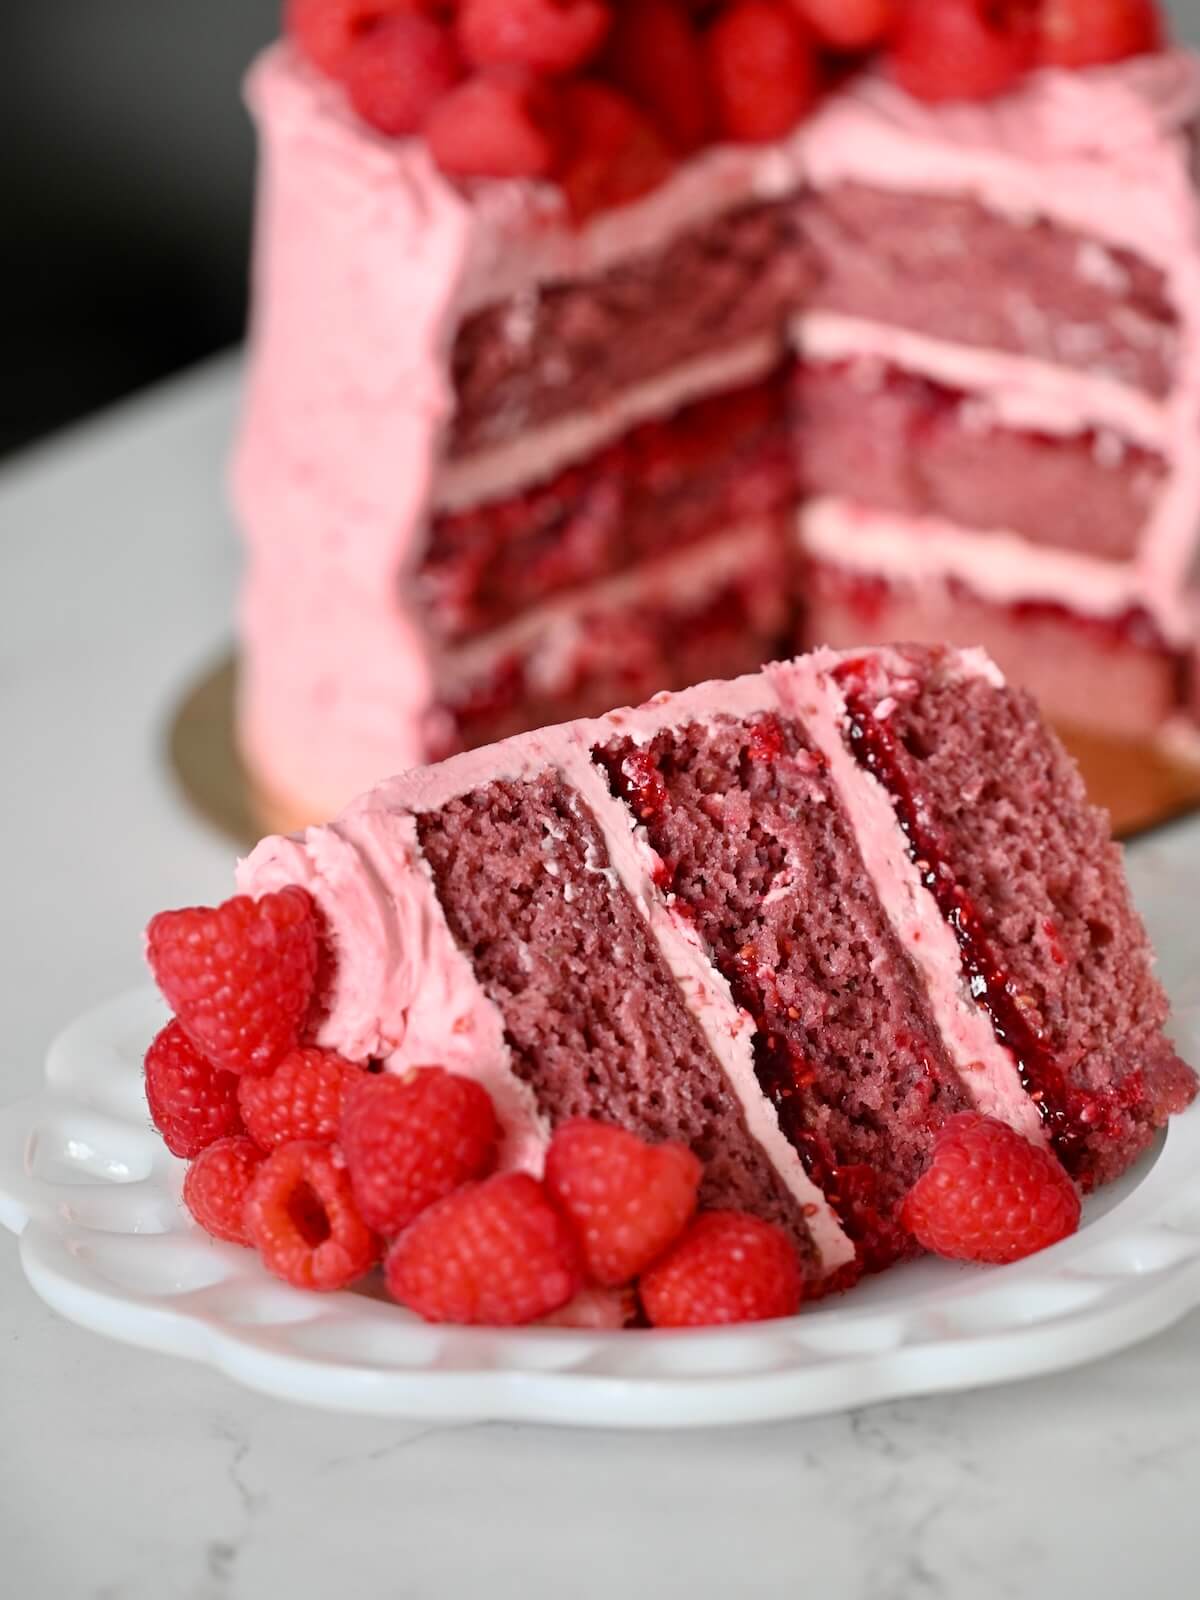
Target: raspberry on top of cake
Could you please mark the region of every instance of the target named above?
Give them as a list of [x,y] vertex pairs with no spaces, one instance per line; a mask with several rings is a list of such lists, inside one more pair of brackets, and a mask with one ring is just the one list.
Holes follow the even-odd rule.
[[877,58],[899,85],[922,101],[977,100],[1001,96],[1039,66],[1077,68],[1117,61],[1159,48],[1163,30],[1154,0],[915,0],[285,0],[286,29],[311,65],[340,84],[362,122],[389,137],[421,137],[441,170],[451,177],[548,178],[560,186],[575,219],[636,198],[667,178],[676,162],[712,142],[771,142],[787,134],[843,74]]
[[1031,705],[980,652],[907,647],[811,655],[584,721],[541,730],[393,778],[360,797],[331,825],[263,841],[239,869],[239,895],[221,907],[160,913],[147,930],[148,959],[175,1015],[145,1057],[150,1112],[172,1151],[191,1160],[183,1199],[210,1234],[256,1248],[271,1271],[307,1288],[343,1288],[381,1261],[393,1297],[432,1321],[684,1325],[773,1317],[928,1249],[953,1258],[1003,1264],[1055,1243],[1079,1224],[1079,1193],[1123,1173],[1198,1086],[1163,1032],[1168,1008],[1103,814],[1088,805],[1077,771]]

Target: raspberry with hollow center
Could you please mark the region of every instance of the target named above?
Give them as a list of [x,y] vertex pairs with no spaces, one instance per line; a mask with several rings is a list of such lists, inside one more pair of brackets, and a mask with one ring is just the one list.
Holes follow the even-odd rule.
[[924,102],[991,99],[1013,89],[1034,62],[1036,35],[1032,0],[908,0],[890,41],[886,56],[891,74],[907,92]]
[[618,90],[597,82],[583,81],[568,85],[563,91],[571,156],[559,179],[574,221],[581,224],[597,212],[631,202],[659,186],[674,169],[674,160],[649,117]]
[[387,1075],[365,1078],[348,1097],[341,1121],[340,1142],[359,1210],[369,1225],[388,1237],[412,1222],[422,1211],[464,1183],[482,1176],[494,1159],[499,1130],[490,1097],[478,1082],[436,1068],[423,1068],[401,1077]]
[[548,76],[576,71],[599,52],[612,23],[612,9],[604,0],[460,0],[456,33],[465,58],[477,66],[522,66]]
[[900,1220],[926,1249],[947,1258],[999,1265],[1025,1258],[1076,1231],[1080,1217],[1080,1197],[1055,1155],[1030,1143],[1000,1120],[970,1111],[951,1117],[936,1136],[931,1164],[910,1190],[901,1207]]
[[387,19],[357,42],[348,54],[342,76],[353,108],[364,121],[386,135],[396,137],[418,133],[432,109],[463,77],[463,66],[450,29],[415,13]]
[[678,1238],[693,1214],[703,1169],[695,1155],[681,1144],[650,1145],[625,1129],[585,1119],[572,1119],[556,1130],[547,1152],[544,1181],[548,1195],[571,1224],[579,1240],[589,1278],[601,1286],[616,1287],[635,1278]]
[[540,1184],[526,1173],[508,1173],[460,1188],[426,1210],[393,1244],[386,1261],[387,1286],[395,1299],[430,1322],[503,1326],[522,1325],[553,1313],[570,1302],[584,1283],[579,1251],[568,1225],[550,1202]]
[[813,31],[822,44],[832,50],[851,53],[872,49],[885,40],[896,23],[900,8],[899,0],[791,0],[793,7]]
[[214,1237],[245,1246],[252,1244],[246,1227],[245,1206],[252,1182],[265,1157],[253,1140],[245,1135],[224,1138],[209,1146],[191,1162],[184,1179],[183,1198],[185,1205],[198,1224]]
[[1039,65],[1073,68],[1109,63],[1161,49],[1164,39],[1163,19],[1156,0],[1042,0],[1039,12],[1038,59]]
[[642,1276],[639,1287],[643,1308],[654,1327],[696,1327],[749,1322],[789,1316],[797,1311],[802,1295],[802,1277],[796,1254],[786,1235],[775,1225],[736,1211],[702,1212],[670,1251]]
[[368,1076],[363,1068],[330,1051],[312,1047],[299,1047],[289,1052],[268,1076],[243,1078],[239,1081],[238,1099],[247,1132],[266,1151],[293,1140],[312,1140],[328,1143],[336,1140],[344,1106],[352,1090]]
[[466,80],[437,102],[425,120],[424,135],[436,165],[449,176],[527,178],[548,177],[560,163],[563,140],[560,103],[554,87],[522,68],[496,68]]
[[818,91],[818,73],[810,35],[788,0],[736,0],[718,16],[705,38],[708,73],[720,129],[727,138],[737,142],[770,142],[788,133],[814,105]]
[[189,1040],[215,1065],[235,1073],[268,1072],[295,1043],[310,1006],[316,977],[318,946],[315,907],[307,892],[294,886],[256,899],[237,895],[216,908],[201,907],[161,912],[148,923],[145,952],[156,980]]
[[686,7],[677,0],[642,0],[636,5],[626,5],[617,12],[604,57],[610,79],[647,113],[660,133],[673,149],[686,155],[705,143],[711,124],[711,108],[700,37]]
[[341,77],[353,47],[386,19],[415,9],[414,0],[285,0],[284,29],[308,61],[324,74],[336,78]]
[[357,1210],[348,1175],[335,1150],[312,1141],[298,1141],[278,1147],[263,1161],[250,1187],[244,1210],[247,1233],[270,1272],[296,1287],[328,1291],[346,1287],[364,1274],[378,1258],[378,1241]]
[[238,1104],[238,1077],[218,1068],[198,1052],[176,1020],[171,1021],[155,1036],[144,1057],[146,1096],[152,1120],[173,1155],[191,1159],[217,1140],[241,1131],[242,1120]]

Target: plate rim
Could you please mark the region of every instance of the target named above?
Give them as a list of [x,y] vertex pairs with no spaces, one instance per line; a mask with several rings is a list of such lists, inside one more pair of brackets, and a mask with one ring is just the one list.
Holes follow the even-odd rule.
[[[116,1340],[198,1361],[259,1392],[325,1409],[421,1420],[500,1420],[627,1428],[695,1427],[816,1416],[878,1402],[1015,1381],[1100,1359],[1168,1328],[1200,1304],[1200,1102],[1176,1118],[1117,1199],[1067,1241],[1011,1267],[982,1269],[924,1262],[926,1284],[911,1294],[823,1303],[792,1318],[737,1328],[678,1331],[430,1328],[399,1308],[350,1292],[324,1296],[279,1284],[246,1250],[207,1239],[178,1204],[184,1162],[170,1156],[150,1126],[141,1089],[141,1053],[167,1012],[154,990],[142,987],[93,1008],[61,1032],[47,1052],[43,1090],[0,1109],[0,1223],[19,1236],[20,1265],[36,1294],[66,1319]],[[1175,1018],[1193,1057],[1200,1055],[1200,1014]],[[45,1151],[57,1152],[56,1177],[37,1171]]]

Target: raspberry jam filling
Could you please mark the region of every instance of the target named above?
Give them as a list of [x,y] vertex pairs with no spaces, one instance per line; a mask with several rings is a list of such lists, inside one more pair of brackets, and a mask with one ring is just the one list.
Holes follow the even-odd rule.
[[456,639],[501,624],[538,602],[727,531],[732,526],[788,507],[796,494],[784,381],[776,378],[692,403],[670,417],[643,423],[586,461],[569,466],[543,482],[506,497],[435,519],[416,590],[436,629],[445,639]]
[[895,735],[887,721],[876,716],[862,689],[859,665],[852,660],[835,673],[843,689],[847,711],[847,746],[859,765],[874,776],[889,795],[897,821],[907,841],[908,854],[958,944],[963,969],[972,999],[987,1013],[997,1039],[1012,1055],[1025,1090],[1036,1106],[1047,1133],[1067,1171],[1077,1172],[1084,1153],[1083,1135],[1088,1122],[1095,1119],[1098,1098],[1070,1087],[1051,1043],[1031,1025],[1012,990],[1009,975],[992,942],[983,913],[957,881],[952,865],[940,854],[925,805],[904,771]]

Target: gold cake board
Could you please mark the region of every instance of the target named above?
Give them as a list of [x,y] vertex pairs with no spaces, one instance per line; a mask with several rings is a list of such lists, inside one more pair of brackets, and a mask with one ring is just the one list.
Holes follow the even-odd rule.
[[[169,728],[168,745],[170,764],[187,800],[199,815],[243,848],[250,848],[264,833],[289,831],[316,819],[293,815],[258,790],[237,753],[234,731],[236,663],[231,655],[214,666],[195,682],[178,707]],[[1200,807],[1200,763],[1159,745],[1141,741],[1110,739],[1061,727],[1058,731],[1081,766],[1092,800],[1110,811],[1117,836],[1126,838],[1176,819]]]

